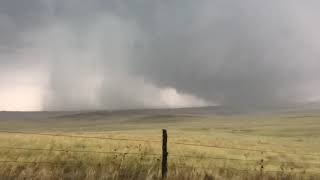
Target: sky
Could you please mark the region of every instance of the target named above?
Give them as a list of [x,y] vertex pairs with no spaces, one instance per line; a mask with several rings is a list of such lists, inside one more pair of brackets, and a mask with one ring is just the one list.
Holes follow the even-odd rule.
[[320,2],[315,0],[304,1],[298,0],[270,0],[266,1],[246,0],[165,0],[161,1],[139,0],[27,0],[0,0],[0,110],[13,111],[123,109],[150,108],[171,108],[221,105],[254,109],[301,103],[320,100],[320,22]]

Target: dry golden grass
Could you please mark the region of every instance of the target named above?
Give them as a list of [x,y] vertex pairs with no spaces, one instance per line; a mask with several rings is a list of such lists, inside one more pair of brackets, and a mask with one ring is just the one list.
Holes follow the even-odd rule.
[[[37,135],[0,133],[0,179],[88,179],[160,179],[161,151],[161,128],[167,128],[169,135],[169,156],[168,160],[169,166],[168,179],[176,180],[185,179],[274,179],[320,179],[320,140],[320,123],[316,116],[300,116],[296,118],[288,118],[288,115],[220,116],[207,115],[195,116],[139,115],[126,114],[114,116],[100,117],[94,120],[87,116],[69,116],[61,118],[57,117],[49,119],[0,119],[1,130],[71,135],[78,136],[103,137],[121,139],[141,139],[153,142],[118,141],[103,139],[92,139],[69,137],[58,137]],[[240,149],[228,149],[220,148],[182,145],[176,143],[199,144],[221,147],[232,147]],[[267,151],[262,153],[258,151],[246,151],[241,149],[249,149]],[[261,159],[263,159],[263,170],[261,173]],[[24,148],[26,149],[9,149],[9,147]]]

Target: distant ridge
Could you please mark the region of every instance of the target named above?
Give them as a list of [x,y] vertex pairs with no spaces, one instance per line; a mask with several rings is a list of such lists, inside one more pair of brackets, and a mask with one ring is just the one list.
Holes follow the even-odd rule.
[[74,111],[35,111],[31,112],[15,111],[0,111],[0,120],[3,119],[49,119],[56,118],[61,119],[70,118],[74,119],[81,118],[97,119],[98,118],[133,115],[140,116],[138,115],[150,116],[157,115],[161,116],[166,115],[220,115],[224,116],[239,115],[262,113],[275,114],[280,113],[300,113],[305,114],[320,113],[320,102],[315,102],[302,103],[293,105],[286,105],[275,107],[262,107],[255,109],[256,110],[243,107],[242,108],[229,106],[214,106],[196,107],[174,108],[160,108],[138,109],[112,110],[96,110]]

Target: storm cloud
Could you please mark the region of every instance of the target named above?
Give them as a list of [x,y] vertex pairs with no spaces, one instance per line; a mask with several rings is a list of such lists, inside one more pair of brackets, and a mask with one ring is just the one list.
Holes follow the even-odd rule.
[[5,94],[13,89],[19,90],[27,87],[37,88],[37,99],[42,102],[38,109],[47,110],[117,109],[221,105],[251,108],[274,106],[319,100],[320,80],[320,43],[319,2],[315,1],[304,2],[296,0],[270,1],[260,2],[252,0],[203,0],[197,1],[185,0],[161,1],[139,0],[134,1],[118,0],[88,0],[32,0],[28,1],[12,0],[2,0],[0,4],[0,71],[1,79],[0,94]]

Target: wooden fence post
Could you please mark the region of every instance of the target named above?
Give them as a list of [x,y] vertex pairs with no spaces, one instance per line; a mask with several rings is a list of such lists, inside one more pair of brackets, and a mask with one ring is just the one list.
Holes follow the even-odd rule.
[[260,164],[260,174],[261,178],[263,178],[264,164],[264,159],[261,159]]
[[168,154],[167,147],[167,138],[168,138],[167,134],[167,130],[165,129],[163,129],[163,135],[162,150],[162,179],[166,179],[167,177],[167,170],[168,172],[167,161]]

